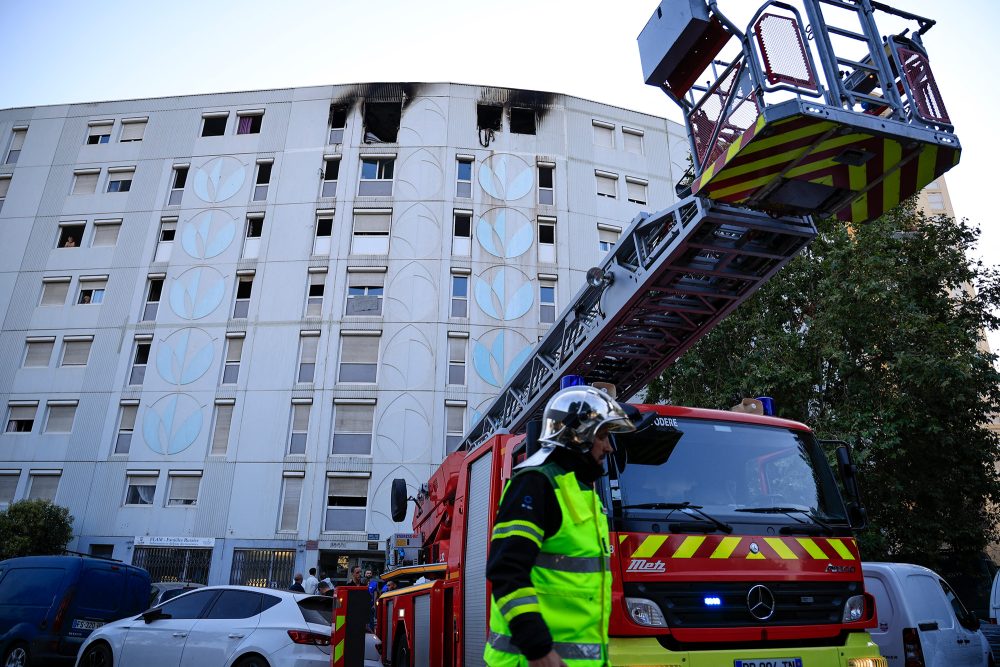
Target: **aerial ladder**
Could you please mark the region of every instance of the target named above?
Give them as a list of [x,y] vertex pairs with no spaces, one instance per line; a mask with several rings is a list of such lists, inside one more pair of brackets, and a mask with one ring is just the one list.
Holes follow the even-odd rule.
[[[934,21],[870,0],[768,0],[746,20],[744,31],[711,0],[662,0],[638,38],[645,83],[658,87],[683,110],[691,148],[691,168],[677,186],[678,202],[660,212],[638,215],[487,409],[414,498],[408,498],[404,479],[393,482],[393,520],[405,519],[408,499],[414,501],[413,534],[404,536],[412,563],[394,561],[394,537],[387,546],[391,568],[384,576],[402,586],[379,600],[378,623],[386,665],[481,665],[489,604],[485,570],[489,533],[502,484],[531,449],[531,435],[523,435],[567,374],[615,386],[619,400],[629,400],[749,297],[817,236],[815,219],[833,217],[850,226],[872,221],[956,165],[961,151],[921,40]],[[875,667],[886,665],[864,631],[876,621],[873,600],[865,593],[852,531],[865,523],[848,446],[833,442],[846,501],[835,525],[814,517],[808,505],[768,507],[733,498],[717,507],[724,520],[703,513],[697,496],[673,498],[667,488],[642,491],[651,502],[628,505],[622,500],[642,487],[629,478],[637,469],[669,465],[678,432],[716,429],[688,453],[725,444],[731,454],[750,457],[727,472],[725,454],[710,461],[717,489],[751,469],[766,495],[784,481],[767,467],[784,455],[794,465],[807,457],[795,448],[770,451],[782,438],[795,437],[814,462],[795,479],[809,485],[834,475],[807,426],[779,419],[688,408],[639,405],[637,413],[649,416],[631,442],[619,437],[619,456],[599,490],[610,513],[613,548],[612,665],[797,665]],[[746,596],[769,586],[783,589],[782,619],[756,616]],[[757,518],[779,514],[783,523],[761,524]],[[764,454],[749,454],[760,432]],[[880,33],[875,19],[894,25],[894,31]],[[842,502],[839,494],[821,491],[833,505]]]

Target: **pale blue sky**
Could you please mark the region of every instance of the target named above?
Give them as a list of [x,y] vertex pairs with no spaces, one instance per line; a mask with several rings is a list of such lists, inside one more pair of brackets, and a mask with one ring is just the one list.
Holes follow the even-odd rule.
[[[635,38],[654,9],[657,0],[507,0],[498,3],[479,0],[245,0],[224,3],[213,0],[130,1],[0,0],[4,68],[0,84],[0,108],[369,81],[447,81],[525,88],[564,93],[681,120],[677,109],[658,91],[643,84]],[[964,148],[962,163],[947,176],[955,211],[979,224],[984,229],[979,253],[989,264],[1000,264],[1000,221],[989,202],[1000,187],[1000,142],[996,139],[1000,104],[994,73],[1000,56],[1000,4],[993,0],[888,0],[894,5],[939,21],[924,38],[938,82]],[[750,7],[752,0],[719,0],[723,10]]]

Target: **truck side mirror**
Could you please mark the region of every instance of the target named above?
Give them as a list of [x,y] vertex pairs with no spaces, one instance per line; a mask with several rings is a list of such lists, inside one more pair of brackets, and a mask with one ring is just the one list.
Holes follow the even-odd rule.
[[853,461],[848,443],[837,440],[824,440],[820,443],[827,447],[834,446],[839,475],[849,498],[845,499],[848,518],[852,528],[856,530],[863,530],[867,525],[867,513],[861,501],[861,496],[857,478],[857,468]]
[[403,521],[406,518],[408,497],[406,484],[406,480],[402,478],[394,478],[391,487],[390,503],[391,517],[394,522],[398,523]]

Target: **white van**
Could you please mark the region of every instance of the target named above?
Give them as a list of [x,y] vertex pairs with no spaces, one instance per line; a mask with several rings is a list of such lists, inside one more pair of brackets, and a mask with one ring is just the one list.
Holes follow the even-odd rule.
[[947,582],[934,572],[926,568],[912,564],[867,562],[862,564],[866,589],[876,600],[878,627],[870,630],[871,635],[890,667],[987,667],[993,665],[989,645],[979,629],[979,623],[974,614],[969,613]]

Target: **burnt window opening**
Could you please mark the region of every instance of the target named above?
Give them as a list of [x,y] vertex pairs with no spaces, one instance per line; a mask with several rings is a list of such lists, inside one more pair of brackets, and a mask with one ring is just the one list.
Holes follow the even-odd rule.
[[366,102],[364,109],[364,143],[396,143],[401,120],[402,102]]
[[481,130],[502,131],[502,122],[503,108],[499,106],[487,105],[477,105],[477,128]]
[[517,134],[525,134],[532,135],[536,134],[536,116],[533,109],[512,107],[510,110],[510,132]]

